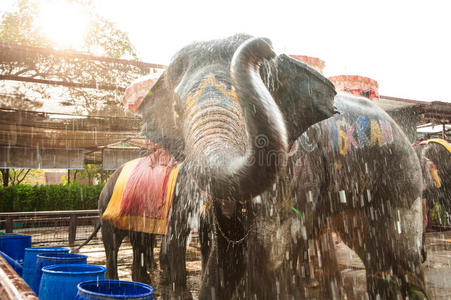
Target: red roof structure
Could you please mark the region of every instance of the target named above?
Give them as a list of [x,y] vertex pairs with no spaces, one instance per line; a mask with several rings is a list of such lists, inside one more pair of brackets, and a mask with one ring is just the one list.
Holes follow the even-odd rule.
[[328,78],[335,86],[337,91],[347,92],[358,96],[362,96],[370,99],[379,98],[379,94],[378,89],[379,86],[377,81],[368,77],[361,76],[357,75],[338,75],[336,76],[332,76]]
[[325,66],[325,62],[322,60],[318,58],[314,57],[299,55],[288,55],[291,57],[302,62],[303,62],[313,68],[320,73],[323,74],[323,70]]

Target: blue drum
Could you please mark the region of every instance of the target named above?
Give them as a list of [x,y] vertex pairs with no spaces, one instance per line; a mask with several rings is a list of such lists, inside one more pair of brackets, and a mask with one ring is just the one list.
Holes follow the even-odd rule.
[[39,288],[39,291],[38,295],[41,300],[51,300],[74,299],[77,293],[77,286],[80,282],[93,280],[96,281],[100,281],[105,279],[105,274],[106,268],[102,266],[86,264],[61,264],[59,265],[51,265],[42,268],[42,276]]
[[35,273],[36,279],[34,285],[30,288],[38,295],[42,272],[42,268],[49,265],[64,264],[87,264],[87,256],[85,255],[70,253],[44,253],[37,255],[37,259],[35,267]]
[[0,234],[0,250],[6,254],[11,258],[16,261],[20,264],[23,264],[24,257],[25,253],[25,249],[31,247],[31,235],[25,235],[9,233],[7,234]]
[[25,248],[25,252],[23,268],[23,272],[22,276],[25,281],[30,287],[34,286],[37,279],[35,272],[35,268],[37,259],[37,255],[45,253],[68,253],[70,249],[59,247],[33,247],[29,248]]
[[153,300],[154,289],[150,286],[142,283],[137,282],[114,280],[101,280],[99,281],[85,281],[78,284],[78,292],[75,300],[80,300],[112,299],[130,299],[149,300]]

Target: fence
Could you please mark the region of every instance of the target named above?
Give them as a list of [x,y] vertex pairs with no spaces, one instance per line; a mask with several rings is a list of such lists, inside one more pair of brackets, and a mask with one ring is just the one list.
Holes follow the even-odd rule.
[[0,229],[4,229],[6,233],[15,233],[32,235],[32,243],[36,244],[57,243],[63,246],[74,246],[77,241],[84,241],[93,231],[99,221],[98,210],[78,210],[76,211],[48,211],[26,212],[0,213]]

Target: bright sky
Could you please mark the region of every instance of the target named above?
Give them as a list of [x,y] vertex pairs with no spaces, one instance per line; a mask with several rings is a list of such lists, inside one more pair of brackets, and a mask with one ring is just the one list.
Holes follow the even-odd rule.
[[[319,57],[326,62],[325,75],[355,74],[374,78],[379,82],[380,94],[426,101],[444,101],[451,102],[450,80],[451,60],[451,3],[447,1],[423,1],[381,0],[377,1],[349,0],[332,1],[244,0],[211,1],[199,0],[181,1],[167,0],[163,1],[127,0],[93,0],[99,11],[106,17],[116,23],[119,28],[127,32],[141,59],[148,62],[167,64],[173,53],[191,41],[225,37],[240,32],[269,37],[279,53],[295,54]],[[10,0],[1,0],[0,10],[7,9]]]

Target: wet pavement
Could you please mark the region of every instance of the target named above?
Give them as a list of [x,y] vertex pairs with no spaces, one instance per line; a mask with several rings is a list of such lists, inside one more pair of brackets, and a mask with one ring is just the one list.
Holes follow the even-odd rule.
[[[424,265],[425,267],[426,279],[430,297],[438,300],[451,299],[451,231],[445,232],[431,232],[426,234],[426,246],[428,253],[428,257]],[[338,240],[335,245],[339,265],[342,275],[345,294],[348,300],[359,299],[366,299],[366,285],[365,270],[361,261],[357,255],[345,245]],[[201,264],[198,244],[193,240],[188,248],[187,257],[188,285],[195,299],[199,296]],[[119,252],[119,266],[118,273],[121,280],[131,280],[131,265],[132,249],[129,243],[124,243]],[[103,245],[99,244],[86,247],[82,249],[81,253],[88,255],[88,263],[102,265],[104,265],[105,259]],[[164,293],[164,287],[159,285],[159,271],[157,270],[152,274],[153,280],[153,285],[156,291],[157,299],[161,299],[161,293]],[[307,290],[310,299],[322,299],[320,295],[321,286]],[[158,247],[155,251],[155,257],[158,257]]]
[[[426,246],[428,258],[424,264],[426,279],[429,296],[433,299],[442,300],[451,299],[451,231],[445,232],[430,232],[426,234]],[[354,299],[365,299],[366,285],[365,270],[363,264],[357,255],[344,244],[340,242],[336,244],[337,256],[341,271],[344,283],[344,289],[349,300]]]

